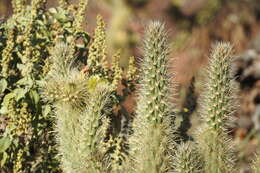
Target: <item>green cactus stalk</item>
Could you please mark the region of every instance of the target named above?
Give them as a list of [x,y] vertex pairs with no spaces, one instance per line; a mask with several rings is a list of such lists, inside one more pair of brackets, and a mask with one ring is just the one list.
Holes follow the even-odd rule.
[[207,73],[208,78],[206,82],[205,91],[203,96],[201,100],[201,112],[204,123],[202,128],[198,130],[197,136],[197,140],[199,144],[200,150],[204,157],[205,161],[205,171],[213,173],[227,173],[236,172],[234,168],[233,146],[227,134],[227,129],[230,124],[232,118],[231,117],[235,109],[235,105],[234,96],[236,90],[234,84],[231,67],[231,64],[233,60],[233,51],[232,46],[228,43],[217,43],[213,48],[210,58],[209,67]]
[[259,151],[256,155],[252,165],[252,173],[260,173],[260,156]]
[[141,68],[141,74],[142,78],[140,82],[140,89],[138,94],[138,98],[136,116],[133,123],[133,128],[134,134],[129,138],[130,151],[130,155],[132,163],[131,168],[131,172],[144,173],[162,173],[171,170],[172,164],[172,147],[174,146],[171,120],[173,114],[172,95],[171,84],[169,76],[169,60],[167,57],[169,54],[169,46],[167,42],[167,34],[162,23],[158,22],[151,22],[146,31],[144,45],[144,57]]
[[174,162],[173,160],[174,166],[174,173],[201,173],[203,172],[202,167],[203,169],[203,162],[202,158],[197,149],[195,143],[189,141],[185,143],[182,143],[178,146],[174,156]]
[[[64,172],[89,173],[106,172],[109,166],[108,164],[107,149],[106,145],[104,141],[109,123],[108,119],[104,115],[107,110],[105,109],[108,102],[108,98],[111,90],[107,83],[96,78],[88,78],[75,68],[72,68],[72,65],[70,57],[70,51],[69,46],[63,43],[58,43],[52,57],[54,59],[52,68],[43,84],[43,93],[46,99],[54,103],[56,118],[56,125],[57,139],[59,146],[59,152],[61,156],[61,165]],[[89,84],[90,82],[95,84]]]

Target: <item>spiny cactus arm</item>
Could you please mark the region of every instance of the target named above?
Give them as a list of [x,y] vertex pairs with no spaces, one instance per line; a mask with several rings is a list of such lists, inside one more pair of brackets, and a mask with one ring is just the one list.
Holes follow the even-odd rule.
[[157,173],[161,173],[169,171],[172,166],[172,153],[171,147],[174,147],[172,132],[172,126],[171,122],[173,108],[172,103],[172,90],[169,75],[168,63],[169,61],[168,57],[169,51],[167,40],[167,35],[164,28],[164,25],[159,22],[151,22],[146,31],[144,45],[144,57],[141,66],[141,75],[140,87],[138,97],[136,116],[133,123],[133,128],[134,134],[129,138],[130,148],[130,154],[133,160],[132,167],[133,172],[139,172],[144,173],[148,172]]
[[210,172],[223,173],[236,173],[237,171],[235,167],[234,146],[230,138],[225,133],[223,134],[218,133],[206,127],[202,127],[197,134],[197,138],[196,138],[199,145],[199,151],[203,157],[205,162],[205,167],[204,169]]
[[81,72],[71,66],[71,60],[66,59],[70,54],[68,49],[69,45],[62,43],[56,45],[54,52],[53,50],[52,58],[54,58],[51,70],[42,85],[44,96],[46,100],[54,103],[56,117],[57,121],[56,125],[57,139],[59,146],[59,152],[61,155],[62,169],[66,172],[72,172],[79,173],[84,172],[91,173],[96,172],[98,173],[105,172],[108,167],[107,151],[104,143],[107,130],[109,123],[108,119],[105,118],[104,114],[107,113],[107,106],[111,90],[107,82],[93,76],[89,79],[82,75]]
[[204,164],[202,158],[198,152],[196,146],[195,146],[196,144],[189,141],[188,142],[180,144],[177,149],[174,156],[174,162],[173,160],[174,166],[173,165],[174,171],[174,173],[202,173],[203,171],[202,169]]
[[58,150],[61,160],[61,166],[62,170],[66,173],[73,172],[77,173],[78,169],[79,171],[82,166],[80,161],[81,159],[78,154],[78,146],[79,142],[77,136],[76,138],[78,123],[78,117],[80,114],[80,112],[74,110],[72,106],[67,103],[61,103],[57,102],[54,106],[56,110],[55,112],[56,118],[56,125],[55,129],[56,133],[57,133],[56,138],[58,145]]
[[130,148],[130,157],[131,161],[126,162],[126,163],[130,170],[134,173],[164,173],[171,170],[173,165],[172,160],[172,153],[173,142],[171,138],[171,132],[168,124],[164,123],[160,124],[153,124],[145,117],[136,117],[133,126],[134,134],[130,138],[129,142]]
[[231,65],[234,59],[232,46],[228,43],[223,43],[221,42],[213,46],[210,58],[209,67],[207,71],[208,78],[206,84],[206,88],[202,98],[201,105],[203,108],[202,115],[206,122],[207,122],[208,126],[216,130],[225,130],[229,124],[232,117],[231,116],[234,111],[236,106],[234,97],[235,97],[236,90],[233,79],[233,75]]
[[231,68],[231,64],[233,60],[233,51],[232,46],[228,43],[223,43],[221,42],[214,45],[210,58],[209,67],[207,73],[208,78],[206,82],[205,92],[204,93],[200,103],[201,105],[201,112],[203,119],[204,123],[202,127],[197,132],[197,142],[199,143],[199,147],[200,151],[203,155],[205,162],[205,170],[210,172],[221,173],[227,173],[236,172],[234,166],[233,145],[227,134],[227,128],[229,125],[231,120],[231,116],[235,109],[234,107],[236,104],[234,100],[234,95],[236,91],[234,86],[232,72]]
[[103,83],[99,83],[96,87],[95,91],[91,93],[87,104],[87,108],[85,112],[79,116],[79,131],[78,135],[79,141],[79,146],[80,156],[84,157],[82,164],[86,166],[86,170],[90,169],[91,170],[96,170],[102,172],[106,172],[109,167],[107,163],[108,158],[107,151],[108,149],[105,143],[105,139],[106,135],[109,125],[109,120],[104,115],[110,112],[109,103],[109,99],[111,92],[111,87]]
[[160,123],[163,119],[163,117],[168,117],[173,109],[172,103],[172,99],[173,95],[171,82],[169,74],[169,58],[167,57],[169,54],[169,48],[167,40],[167,34],[164,28],[164,25],[159,22],[153,22],[148,25],[145,35],[144,48],[144,56],[141,67],[141,78],[139,96],[140,94],[140,102],[144,102],[146,103],[145,107],[141,107],[137,105],[137,114],[140,114],[139,111],[143,110],[147,111],[141,116],[147,116],[147,118],[156,123]]
[[83,172],[90,173],[95,172],[99,173],[104,172],[108,169],[108,161],[107,150],[106,146],[104,142],[109,123],[108,119],[104,117],[104,113],[103,112],[106,104],[107,104],[110,91],[109,87],[105,86],[97,86],[96,90],[90,94],[87,104],[82,106],[87,108],[86,110],[82,109],[79,109],[69,102],[65,102],[62,100],[57,101],[55,105],[56,110],[57,122],[56,128],[57,134],[57,138],[59,146],[59,152],[61,155],[61,159],[62,167],[65,172],[72,172],[79,173]]

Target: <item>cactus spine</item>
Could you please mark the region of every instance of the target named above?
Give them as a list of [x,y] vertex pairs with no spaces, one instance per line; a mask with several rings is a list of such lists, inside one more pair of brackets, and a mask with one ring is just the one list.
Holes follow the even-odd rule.
[[197,135],[197,140],[199,144],[200,149],[204,157],[205,161],[205,171],[213,173],[226,173],[235,172],[233,159],[232,152],[232,145],[227,135],[227,128],[230,122],[230,116],[234,111],[234,92],[235,90],[231,68],[231,64],[233,60],[233,53],[232,46],[228,43],[217,43],[213,48],[210,58],[209,67],[207,71],[208,79],[206,83],[205,91],[201,101],[201,112],[204,122],[203,126],[199,131]]
[[173,141],[170,120],[171,116],[173,116],[172,111],[173,109],[171,101],[172,97],[168,65],[169,60],[167,57],[169,53],[169,49],[167,41],[167,35],[164,28],[164,25],[159,22],[151,22],[146,31],[144,45],[144,57],[141,68],[141,74],[142,78],[140,84],[139,96],[138,98],[136,116],[133,125],[134,134],[131,136],[129,141],[130,145],[130,153],[132,161],[132,172],[145,173],[161,173],[169,171],[172,165],[172,158],[171,147],[173,147]]
[[174,156],[174,162],[173,160],[174,168],[174,172],[177,173],[199,173],[203,172],[202,170],[203,166],[203,162],[201,157],[195,145],[197,145],[194,143],[189,141],[185,143],[182,143],[179,145],[178,146]]

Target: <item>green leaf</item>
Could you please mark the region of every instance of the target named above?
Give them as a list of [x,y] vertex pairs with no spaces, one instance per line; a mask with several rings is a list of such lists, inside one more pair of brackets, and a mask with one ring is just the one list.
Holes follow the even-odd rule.
[[43,113],[42,113],[44,117],[47,117],[48,115],[51,111],[51,106],[50,105],[46,105],[44,109],[43,108]]
[[1,167],[3,167],[8,157],[8,154],[5,152],[4,152],[1,159],[0,164]]
[[9,102],[13,97],[14,99],[15,94],[14,96],[14,93],[10,93],[6,95],[5,96],[1,105],[0,113],[3,114],[7,113],[8,112],[8,108]]
[[8,84],[6,80],[5,79],[1,79],[0,82],[0,93],[3,93],[7,87]]
[[34,82],[31,78],[30,76],[27,76],[23,78],[16,82],[16,85],[21,86],[28,86],[28,88],[32,88],[32,87],[34,83]]
[[27,93],[27,90],[22,88],[18,88],[14,90],[15,98],[16,101],[18,101],[22,98],[24,98],[26,93]]
[[57,9],[53,8],[51,8],[50,7],[49,12],[53,14],[57,13]]
[[29,94],[30,94],[30,96],[34,102],[35,106],[36,105],[38,104],[40,99],[39,95],[35,90],[31,90]]
[[10,146],[11,142],[10,138],[6,137],[2,137],[0,140],[0,153],[4,153],[2,152],[6,151],[6,149]]

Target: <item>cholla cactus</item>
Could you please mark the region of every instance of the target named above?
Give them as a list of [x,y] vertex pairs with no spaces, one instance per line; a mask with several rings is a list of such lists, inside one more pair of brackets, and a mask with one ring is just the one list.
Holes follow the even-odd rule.
[[181,143],[178,147],[175,153],[174,158],[173,165],[174,163],[174,172],[177,173],[200,173],[202,172],[203,164],[202,158],[198,152],[197,147],[196,149],[196,144],[191,142],[187,142],[185,143]]
[[164,29],[164,25],[159,22],[153,22],[149,24],[146,32],[144,44],[144,57],[141,68],[141,76],[142,76],[137,105],[136,117],[133,123],[133,128],[134,134],[129,138],[130,148],[130,154],[132,161],[132,171],[140,173],[161,173],[169,171],[172,166],[172,158],[171,147],[174,147],[170,122],[173,108],[171,100],[172,97],[168,66],[169,59],[167,57],[169,53],[167,39],[167,35]]
[[218,173],[226,173],[235,172],[233,159],[232,152],[232,145],[230,140],[227,135],[227,128],[230,122],[231,115],[234,111],[234,98],[235,88],[234,86],[231,68],[231,64],[233,60],[233,54],[232,46],[227,43],[217,43],[213,48],[210,58],[209,68],[207,71],[208,79],[206,82],[206,86],[204,94],[201,103],[202,110],[201,112],[203,119],[204,123],[202,128],[198,131],[197,138],[198,143],[205,160],[205,169],[207,172]]
[[[53,63],[53,67],[49,73],[46,79],[43,83],[43,93],[46,99],[54,103],[56,117],[57,121],[56,126],[57,136],[59,147],[59,152],[61,156],[61,162],[64,172],[72,172],[79,173],[84,172],[88,173],[99,172],[105,172],[109,168],[106,154],[107,152],[104,140],[108,126],[108,119],[104,116],[106,104],[108,103],[109,94],[111,90],[107,83],[103,82],[97,82],[91,92],[88,92],[89,87],[88,83],[88,79],[80,73],[77,69],[72,68],[71,59],[65,59],[70,57],[68,46],[61,43],[57,45],[52,57],[56,59]],[[93,79],[89,79],[93,84]]]
[[257,153],[252,165],[252,169],[253,173],[260,173],[260,156],[259,152]]

